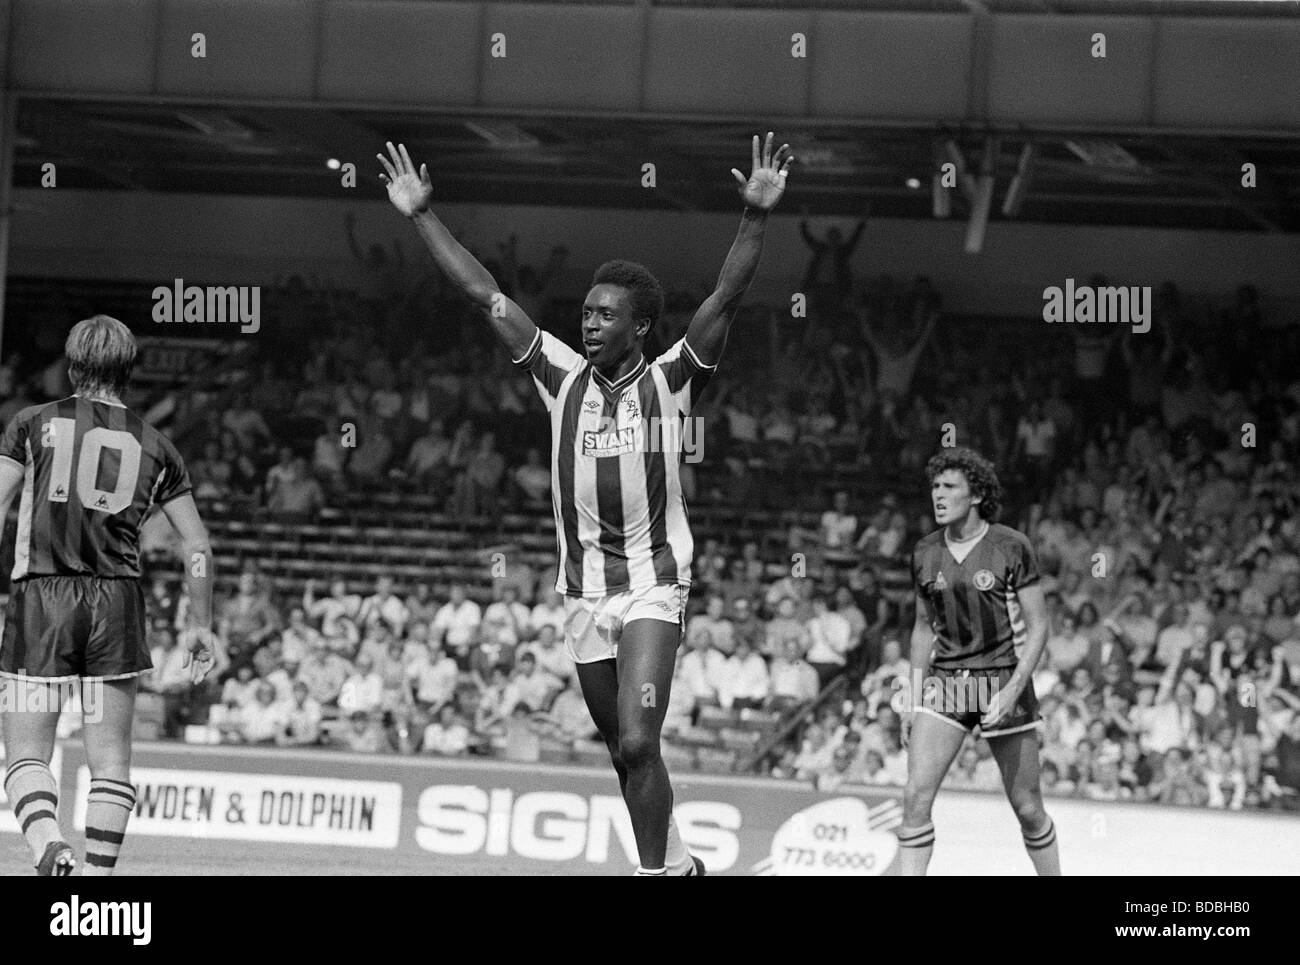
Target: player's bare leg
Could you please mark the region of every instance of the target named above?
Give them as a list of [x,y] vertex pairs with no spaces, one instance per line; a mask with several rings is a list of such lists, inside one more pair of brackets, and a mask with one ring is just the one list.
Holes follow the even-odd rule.
[[625,798],[631,818],[640,856],[640,872],[663,872],[672,804],[672,793],[667,770],[661,755],[661,732],[666,713],[681,630],[679,624],[651,619],[636,619],[623,626],[617,661],[618,685],[618,755],[627,771]]
[[618,742],[618,682],[616,662],[613,658],[589,663],[577,664],[577,673],[586,705],[598,730],[608,749],[619,781],[621,794],[626,794],[627,770],[619,755]]
[[1026,848],[1039,876],[1057,876],[1061,874],[1057,842],[1054,824],[1045,810],[1041,792],[1038,730],[1032,729],[1012,734],[990,737],[988,741],[992,754],[1000,769],[1008,799],[1020,823]]
[[63,840],[58,821],[57,783],[49,765],[54,750],[62,689],[56,684],[13,678],[0,678],[0,724],[3,728],[6,756],[4,788],[15,817],[32,852],[33,860],[42,875],[68,876],[75,865],[73,853]]
[[908,779],[904,794],[904,812],[903,823],[898,830],[901,873],[906,876],[925,876],[933,851],[935,835],[932,820],[932,807],[939,788],[966,736],[965,729],[927,713],[917,712],[914,716],[908,747]]
[[83,706],[87,708],[83,729],[83,737],[91,779],[86,816],[86,862],[83,874],[87,876],[107,876],[113,873],[129,819],[135,805],[135,790],[129,779],[131,756],[131,735],[138,678],[112,681],[88,682],[82,686],[96,688],[95,700],[83,699]]
[[[577,673],[587,707],[609,751],[625,802],[627,798],[627,769],[619,755],[618,700],[618,681],[616,660],[611,659],[577,665]],[[686,849],[670,810],[665,865],[669,876],[680,876],[702,873],[702,865],[698,866]]]

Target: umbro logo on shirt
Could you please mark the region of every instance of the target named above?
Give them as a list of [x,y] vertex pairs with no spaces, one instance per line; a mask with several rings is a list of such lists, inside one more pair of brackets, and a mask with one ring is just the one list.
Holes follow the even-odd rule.
[[948,584],[941,570],[934,581],[934,589],[939,591],[947,589]]
[[590,410],[595,410],[599,408],[599,403],[594,400],[589,400],[584,403],[584,407]]

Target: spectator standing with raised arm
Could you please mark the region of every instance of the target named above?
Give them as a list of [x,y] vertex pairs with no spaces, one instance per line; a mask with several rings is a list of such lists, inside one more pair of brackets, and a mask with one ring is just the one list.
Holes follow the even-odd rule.
[[829,265],[831,269],[831,282],[841,300],[850,294],[853,284],[851,258],[865,231],[868,210],[864,208],[864,212],[851,234],[846,239],[838,227],[829,227],[823,240],[813,235],[809,228],[809,210],[805,205],[800,225],[800,232],[812,255],[802,283],[804,292],[811,292],[821,280],[825,266]]

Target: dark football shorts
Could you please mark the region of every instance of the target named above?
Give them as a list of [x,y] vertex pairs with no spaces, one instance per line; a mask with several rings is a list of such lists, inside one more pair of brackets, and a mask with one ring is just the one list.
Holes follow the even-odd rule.
[[[929,673],[937,685],[926,684],[922,693],[921,710],[968,732],[974,732],[988,706],[993,694],[1000,690],[1012,677],[1014,668],[972,669],[947,669],[932,667]],[[992,730],[980,730],[983,737],[1001,736],[1030,730],[1042,726],[1032,679],[1027,681],[1013,710]]]
[[80,678],[117,679],[139,675],[153,669],[146,631],[146,609],[143,588],[137,579],[84,576],[34,576],[11,584],[0,654],[0,676],[42,680],[64,680]]

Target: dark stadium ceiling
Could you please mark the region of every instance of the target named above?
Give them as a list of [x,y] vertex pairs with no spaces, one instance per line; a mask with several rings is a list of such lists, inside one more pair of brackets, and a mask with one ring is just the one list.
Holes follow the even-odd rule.
[[[24,100],[19,104],[15,184],[36,188],[44,162],[56,162],[61,188],[337,198],[343,194],[338,173],[327,166],[331,157],[358,164],[358,192],[383,197],[374,155],[386,139],[405,142],[414,158],[431,163],[437,200],[447,202],[712,210],[734,206],[729,168],[746,166],[752,126],[736,122],[650,121],[490,115],[426,115],[270,107]],[[992,218],[1066,224],[1115,224],[1258,231],[1300,231],[1300,138],[1264,138],[1019,131],[1001,133],[991,154],[996,170]],[[855,214],[868,205],[877,217],[933,218],[930,173],[952,156],[963,158],[970,173],[977,173],[989,144],[983,133],[967,129],[819,125],[780,130],[801,160],[787,210],[806,205],[816,214]],[[1003,212],[1008,189],[1026,157],[1019,208]],[[654,161],[659,190],[641,188],[641,165]],[[1243,162],[1257,165],[1258,187],[1239,187]],[[970,203],[954,190],[950,217],[965,218]]]

